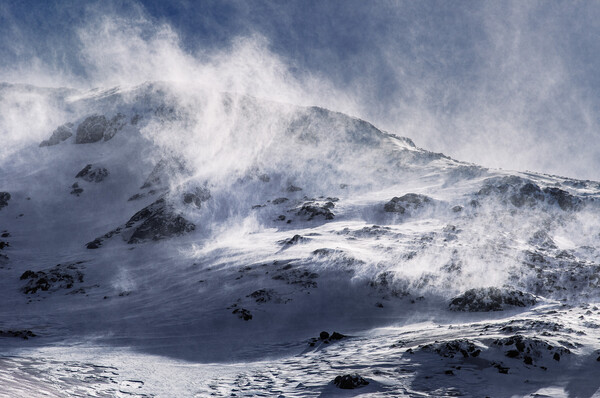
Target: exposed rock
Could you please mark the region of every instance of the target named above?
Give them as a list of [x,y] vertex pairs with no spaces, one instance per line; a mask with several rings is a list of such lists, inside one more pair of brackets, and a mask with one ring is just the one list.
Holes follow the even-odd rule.
[[245,320],[243,321],[248,321],[252,319],[253,317],[251,313],[247,309],[241,308],[237,308],[232,311],[232,314],[237,314],[239,318]]
[[109,123],[104,115],[93,115],[88,117],[78,126],[76,135],[75,144],[95,143],[103,139],[105,132],[109,126]]
[[88,164],[79,172],[77,174],[74,178],[80,178],[86,181],[91,182],[100,182],[104,180],[109,174],[108,169],[100,167],[92,168],[92,164]]
[[535,296],[516,290],[501,289],[494,287],[482,288],[471,289],[460,295],[452,299],[449,305],[449,309],[453,311],[483,312],[492,311],[501,311],[508,307],[525,307],[534,305],[536,302]]
[[53,132],[51,136],[48,140],[43,141],[38,145],[41,147],[51,146],[56,145],[65,140],[69,138],[73,135],[72,129],[73,127],[73,123],[67,123],[60,126],[55,130]]
[[443,357],[452,358],[459,354],[464,358],[473,357],[478,357],[481,353],[481,349],[472,342],[466,339],[456,339],[458,340],[443,341],[419,346],[419,350],[427,352],[433,352]]
[[208,201],[211,197],[210,191],[207,188],[201,187],[200,188],[196,188],[190,192],[183,193],[183,202],[186,204],[192,204],[196,207],[200,209],[202,202]]
[[181,235],[195,230],[195,225],[184,218],[180,215],[175,213],[173,207],[167,204],[165,199],[161,198],[138,212],[126,223],[126,228],[134,228],[133,233],[127,243],[137,243],[149,240],[158,240]]
[[248,298],[252,298],[253,299],[259,304],[263,304],[272,301],[276,296],[276,292],[272,289],[262,289],[255,291],[247,296]]
[[272,201],[272,204],[278,205],[283,203],[289,200],[287,199],[289,198],[281,197],[279,198],[277,198]]
[[533,182],[527,179],[516,176],[506,176],[504,177],[495,177],[485,180],[483,186],[476,194],[480,196],[486,196],[497,195],[503,200],[518,208],[525,206],[534,206],[538,203],[547,203],[550,205],[558,204],[561,209],[567,211],[574,211],[578,210],[582,207],[583,203],[582,199],[572,195],[568,192],[556,187],[547,187],[543,189]]
[[400,197],[396,197],[392,198],[389,202],[384,205],[384,211],[397,213],[404,214],[408,210],[415,210],[423,207],[427,204],[431,203],[432,199],[427,196],[419,194],[412,193],[408,193]]
[[166,185],[173,176],[179,175],[187,172],[187,168],[182,160],[175,157],[168,157],[160,160],[155,166],[140,189],[143,189],[153,187],[161,187]]
[[309,239],[297,234],[290,238],[279,241],[278,243],[284,246],[290,246],[308,241]]
[[314,280],[319,276],[316,272],[311,272],[308,268],[298,267],[291,263],[288,263],[277,269],[272,277],[273,280],[279,280],[291,285],[297,285],[305,289],[316,288],[318,283]]
[[345,375],[336,377],[333,382],[338,388],[343,389],[354,389],[359,388],[365,386],[369,384],[369,382],[357,374],[352,375],[349,374]]
[[72,187],[71,185],[72,191],[69,193],[76,196],[80,196],[81,192],[82,194],[84,190],[81,188],[80,188],[78,183],[77,182],[72,185]]
[[571,354],[571,351],[567,348],[553,345],[541,339],[519,335],[515,335],[510,337],[496,339],[491,346],[501,349],[506,357],[514,359],[519,359],[528,365],[535,365],[537,361],[551,359],[558,362],[565,356]]
[[102,246],[104,240],[109,239],[115,235],[122,235],[125,240],[130,244],[138,243],[150,240],[159,240],[181,235],[195,230],[195,225],[187,220],[175,211],[174,206],[168,203],[164,197],[162,197],[148,206],[139,211],[132,216],[125,225],[121,226],[86,244],[87,249],[97,249]]
[[0,330],[0,337],[16,337],[21,338],[25,340],[28,340],[29,338],[36,337],[36,334],[29,330],[8,330],[6,331]]
[[59,264],[51,268],[44,270],[35,272],[31,270],[27,270],[20,276],[20,280],[26,280],[27,284],[20,290],[26,294],[33,294],[39,291],[55,291],[61,289],[71,289],[77,283],[83,283],[83,274],[81,271],[81,262],[77,263]]
[[8,201],[12,198],[11,197],[10,193],[6,192],[0,192],[0,209],[8,205]]
[[104,141],[107,141],[113,138],[116,134],[118,132],[127,124],[126,116],[120,113],[118,113],[109,121],[108,126],[104,134]]
[[286,189],[287,192],[295,192],[302,191],[302,188],[293,185],[289,185]]
[[334,219],[334,213],[330,209],[334,207],[334,203],[330,201],[323,203],[316,201],[308,201],[303,204],[299,209],[297,209],[296,215],[304,217],[307,217],[307,220],[312,220],[317,217],[319,218],[323,218],[326,220],[330,220]]

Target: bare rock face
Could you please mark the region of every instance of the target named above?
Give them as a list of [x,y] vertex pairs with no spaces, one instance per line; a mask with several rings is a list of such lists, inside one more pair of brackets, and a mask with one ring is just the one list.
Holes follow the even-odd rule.
[[419,194],[412,193],[408,193],[400,197],[396,197],[392,198],[389,202],[384,205],[384,211],[389,212],[404,214],[408,210],[415,210],[423,207],[427,204],[431,203],[432,199],[427,196]]
[[114,137],[127,123],[127,117],[123,114],[119,113],[113,117],[109,122],[108,127],[104,134],[104,141],[108,141]]
[[130,244],[134,244],[152,240],[160,240],[182,235],[195,230],[195,225],[176,212],[173,205],[169,204],[164,197],[163,197],[134,214],[125,225],[123,225],[90,242],[85,246],[89,249],[97,249],[101,247],[106,239],[109,239],[116,235],[120,235]]
[[533,207],[538,204],[545,203],[549,205],[557,205],[561,210],[568,211],[575,211],[579,210],[583,207],[584,203],[582,199],[564,190],[557,187],[551,187],[541,188],[533,182],[527,179],[516,176],[507,176],[505,177],[497,177],[491,178],[485,181],[483,187],[476,193],[479,197],[497,195],[502,201],[507,202],[518,208],[525,207]]
[[184,174],[189,171],[183,161],[175,157],[168,157],[160,160],[156,165],[140,189],[143,189],[157,187],[162,187],[166,185],[171,177],[178,175]]
[[78,126],[76,136],[75,143],[78,144],[94,143],[99,141],[104,138],[104,134],[107,130],[109,126],[109,123],[105,116],[101,115],[93,115],[88,117]]
[[485,288],[471,289],[452,299],[449,305],[449,309],[453,311],[481,312],[496,311],[500,311],[510,307],[526,307],[534,305],[536,302],[535,296],[516,290],[501,289],[493,287]]
[[354,389],[359,388],[365,386],[369,384],[369,382],[357,374],[348,374],[346,375],[338,376],[334,379],[334,383],[338,388],[343,389]]
[[11,197],[10,193],[6,192],[0,192],[0,209],[8,205],[8,201],[12,198]]
[[104,180],[109,174],[108,170],[106,168],[98,167],[93,168],[92,164],[88,164],[79,172],[77,174],[74,178],[80,178],[86,181],[91,182],[100,182]]
[[45,270],[35,272],[31,270],[27,270],[21,275],[20,280],[27,281],[25,286],[22,287],[21,291],[26,294],[33,294],[39,291],[54,291],[64,289],[69,289],[73,288],[75,284],[83,282],[83,276],[81,262],[76,263],[60,264]]
[[69,138],[73,135],[73,123],[67,123],[60,126],[55,130],[53,132],[51,136],[48,140],[42,141],[39,146],[43,147],[56,145],[65,140]]

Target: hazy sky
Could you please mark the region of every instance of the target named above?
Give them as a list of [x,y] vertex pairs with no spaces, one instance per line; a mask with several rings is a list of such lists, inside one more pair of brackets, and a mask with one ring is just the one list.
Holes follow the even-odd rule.
[[[168,71],[178,69],[177,77],[188,76],[206,77],[180,65],[205,64],[226,68],[228,63],[237,63],[227,77],[237,81],[233,88],[249,86],[262,67],[270,70],[260,80],[276,79],[277,83],[267,85],[272,92],[290,93],[289,85],[303,85],[321,105],[357,115],[388,131],[411,137],[421,147],[486,166],[535,171],[600,180],[600,146],[598,142],[600,85],[600,2],[554,1],[349,1],[185,1],[34,1],[0,0],[0,80],[51,86],[87,87],[129,83],[175,76]],[[299,97],[281,94],[275,98],[294,102]],[[245,90],[258,96],[266,91]]]

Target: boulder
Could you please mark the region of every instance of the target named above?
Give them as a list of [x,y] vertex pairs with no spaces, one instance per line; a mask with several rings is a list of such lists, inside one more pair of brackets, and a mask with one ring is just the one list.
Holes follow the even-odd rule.
[[105,132],[109,126],[109,123],[104,115],[93,115],[88,117],[81,123],[79,125],[77,129],[75,143],[78,144],[94,143],[99,141],[103,139]]
[[358,388],[363,387],[369,384],[369,382],[357,374],[346,374],[348,375],[337,376],[333,382],[338,388],[343,389],[354,389]]
[[77,174],[74,178],[80,178],[86,181],[91,182],[100,182],[104,180],[109,174],[108,170],[106,168],[98,167],[93,168],[92,164],[88,164],[79,172]]
[[427,196],[419,194],[412,193],[408,193],[400,197],[396,197],[392,198],[389,202],[384,205],[384,212],[390,212],[404,214],[408,210],[415,210],[423,207],[427,204],[431,203],[432,199]]

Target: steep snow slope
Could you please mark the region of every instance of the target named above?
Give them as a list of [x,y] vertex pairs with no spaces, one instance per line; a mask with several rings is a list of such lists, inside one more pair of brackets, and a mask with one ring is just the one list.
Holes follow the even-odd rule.
[[165,83],[150,83],[137,87],[81,92],[3,85],[0,94],[33,93],[57,109],[54,123],[36,143],[20,142],[4,150],[0,163],[0,331],[0,389],[7,396],[49,395],[230,396],[335,396],[339,395],[402,396],[593,396],[600,386],[592,375],[600,371],[599,251],[598,183],[545,175],[489,170],[420,149],[409,139],[382,132],[365,121],[320,108],[273,103],[254,98]]

